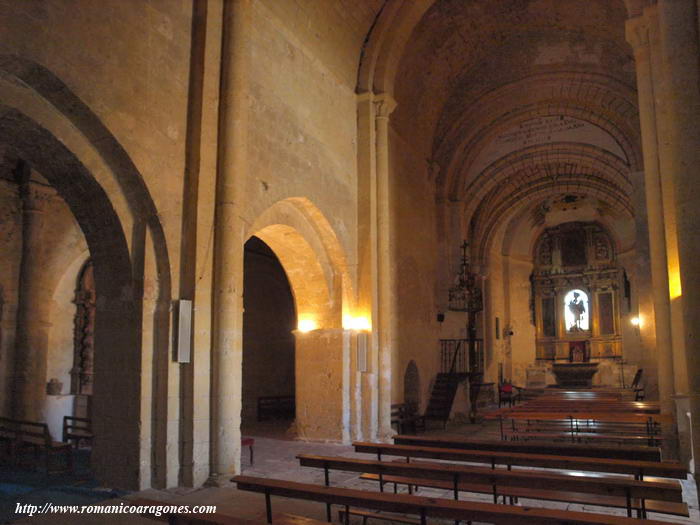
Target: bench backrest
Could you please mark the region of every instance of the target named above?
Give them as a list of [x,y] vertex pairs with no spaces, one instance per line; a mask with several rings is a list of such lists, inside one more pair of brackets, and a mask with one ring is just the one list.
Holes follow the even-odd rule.
[[401,403],[397,404],[391,404],[391,424],[397,424],[402,423],[404,419],[413,416],[416,412],[416,406],[410,403]]
[[394,443],[399,444],[459,449],[503,451],[547,454],[556,455],[565,455],[581,457],[593,457],[623,459],[635,459],[647,461],[661,461],[661,453],[658,447],[635,446],[617,447],[608,447],[596,445],[587,445],[568,443],[548,443],[544,446],[540,443],[530,443],[522,442],[475,440],[465,439],[433,438],[418,436],[397,435],[393,437]]
[[529,419],[546,420],[567,420],[572,419],[582,421],[588,421],[626,423],[636,423],[645,424],[651,422],[657,424],[673,422],[673,417],[669,414],[629,413],[581,411],[558,409],[544,409],[540,411],[524,411],[514,410],[496,413],[487,415],[487,419],[496,419],[500,418],[525,420]]
[[77,436],[83,436],[87,437],[92,436],[92,430],[91,419],[73,416],[69,416],[65,415],[63,419],[63,442],[67,441],[70,435]]
[[16,439],[18,435],[17,421],[4,417],[0,417],[0,437],[7,439]]
[[386,462],[371,460],[302,454],[297,456],[302,466],[366,473],[382,474],[453,482],[457,484],[462,481],[473,483],[505,487],[537,488],[547,490],[556,490],[625,497],[627,496],[675,502],[682,502],[682,489],[679,482],[651,482],[612,477],[607,478],[544,473],[540,471],[512,471],[459,465],[455,464]]
[[680,479],[687,479],[687,468],[678,462],[656,462],[600,458],[593,458],[510,452],[469,450],[451,449],[435,447],[422,447],[407,445],[397,445],[374,443],[354,442],[355,452],[401,457],[482,463],[493,465],[508,465],[563,469],[594,472],[626,474],[641,476],[656,476]]
[[52,439],[46,423],[16,420],[17,430],[19,432],[21,440],[38,444],[42,444],[50,446],[52,442]]
[[[279,496],[393,512],[417,515],[431,518],[466,521],[471,520],[498,524],[579,525],[589,524],[598,525],[639,525],[641,520],[630,518],[598,514],[485,503],[460,501],[397,494],[370,492],[353,489],[330,487],[264,478],[245,476],[237,476],[231,479],[242,490],[262,493],[272,496]],[[648,525],[660,525],[665,522],[649,520],[642,522]]]

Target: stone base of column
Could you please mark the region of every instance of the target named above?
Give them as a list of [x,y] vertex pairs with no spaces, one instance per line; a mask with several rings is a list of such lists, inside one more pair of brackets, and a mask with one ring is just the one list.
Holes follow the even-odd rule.
[[683,394],[673,396],[676,409],[676,417],[678,437],[678,457],[680,462],[685,466],[689,466],[693,458],[692,443],[692,432],[690,418],[690,399],[688,395]]
[[234,488],[235,484],[230,479],[235,475],[231,474],[220,474],[212,473],[209,477],[203,484],[204,487],[230,488]]
[[379,432],[377,436],[377,441],[384,443],[393,443],[393,436],[397,435],[397,432],[392,428],[384,429]]

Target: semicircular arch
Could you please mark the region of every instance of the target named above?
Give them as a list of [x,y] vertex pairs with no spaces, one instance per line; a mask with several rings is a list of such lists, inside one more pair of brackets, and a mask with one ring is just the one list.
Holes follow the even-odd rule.
[[338,328],[342,326],[344,316],[349,315],[353,304],[353,286],[343,250],[329,222],[318,208],[308,199],[301,197],[292,197],[277,202],[262,213],[247,230],[246,238],[255,236],[261,239],[275,252],[287,274],[293,291],[299,319],[306,318],[313,319],[320,328]]

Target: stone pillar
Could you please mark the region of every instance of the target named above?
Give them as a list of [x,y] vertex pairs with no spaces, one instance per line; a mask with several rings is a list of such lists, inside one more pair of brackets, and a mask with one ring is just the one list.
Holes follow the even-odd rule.
[[245,236],[245,225],[242,219],[244,183],[248,169],[248,134],[250,38],[252,23],[251,0],[234,0],[225,4],[224,17],[222,89],[221,95],[222,115],[219,142],[219,170],[217,182],[215,229],[214,324],[212,363],[211,483],[227,482],[229,476],[240,471],[240,422],[241,406],[243,294],[243,248]]
[[688,379],[688,391],[696,480],[700,473],[700,267],[697,262],[700,257],[700,185],[698,181],[698,167],[700,163],[700,86],[700,46],[697,21],[698,5],[696,0],[660,0],[658,4],[661,51],[666,92],[662,93],[667,102],[663,139],[668,153],[668,159],[662,166],[662,180],[669,176],[674,187],[676,213],[682,306],[684,329],[686,368]]
[[46,381],[50,298],[43,285],[45,269],[43,265],[43,240],[45,216],[44,212],[49,201],[55,194],[53,188],[27,179],[21,182],[20,192],[22,203],[22,253],[19,277],[14,380],[13,414],[16,418],[34,421],[43,421],[43,409],[46,393]]
[[357,192],[358,239],[357,244],[358,260],[357,283],[357,307],[364,312],[371,312],[373,329],[368,339],[365,368],[353,374],[355,383],[353,417],[354,439],[361,440],[373,440],[377,439],[378,403],[376,363],[375,353],[378,347],[376,333],[378,322],[376,318],[376,244],[376,128],[375,107],[372,93],[366,92],[358,95],[357,102],[358,119],[357,124],[358,133]]
[[659,170],[658,133],[657,135],[652,64],[650,59],[649,30],[644,17],[637,17],[627,21],[627,39],[634,49],[636,68],[643,155],[644,155],[644,175],[650,251],[654,312],[655,320],[659,394],[662,413],[671,413],[673,409],[674,384],[673,379],[673,359],[670,304],[668,289],[668,272],[666,256],[666,243],[661,180]]
[[396,106],[395,101],[387,95],[381,95],[374,98],[376,123],[376,205],[377,234],[376,238],[377,274],[377,309],[379,345],[378,379],[379,383],[379,438],[388,438],[391,434],[392,371],[397,361],[397,345],[398,333],[396,277],[397,266],[394,227],[395,220],[393,187],[389,159],[389,116]]
[[313,330],[307,333],[295,331],[296,351],[295,367],[296,401],[296,430],[301,438],[312,441],[349,442],[349,396],[345,395],[345,389],[350,387],[346,378],[350,361],[350,332],[339,328]]

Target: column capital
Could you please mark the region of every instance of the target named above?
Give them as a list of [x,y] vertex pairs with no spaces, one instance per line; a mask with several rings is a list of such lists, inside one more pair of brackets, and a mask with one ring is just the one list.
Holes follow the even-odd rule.
[[377,119],[388,119],[390,115],[395,109],[397,105],[396,101],[389,94],[383,93],[374,97],[373,102],[375,106],[375,113]]
[[22,183],[20,189],[20,193],[24,210],[29,211],[44,212],[47,203],[57,194],[53,187],[33,181],[27,181]]
[[631,45],[635,53],[649,46],[649,27],[648,22],[645,16],[638,16],[627,20],[625,25],[627,42]]

